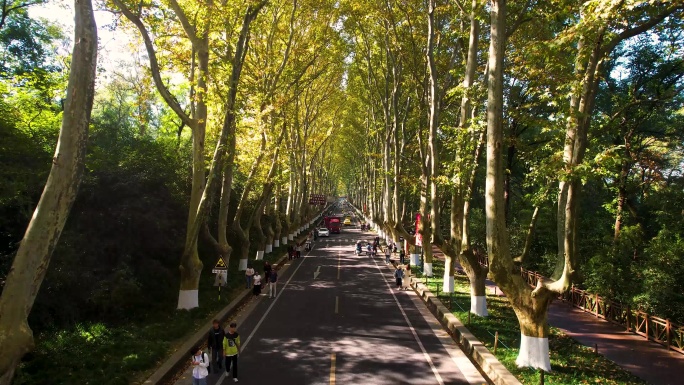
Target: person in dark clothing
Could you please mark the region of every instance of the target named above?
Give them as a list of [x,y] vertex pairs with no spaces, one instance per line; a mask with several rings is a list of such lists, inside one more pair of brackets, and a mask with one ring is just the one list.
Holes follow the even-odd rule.
[[272,270],[272,268],[269,262],[267,260],[264,264],[264,280],[267,282],[269,282],[269,276]]
[[224,355],[223,352],[223,340],[226,336],[224,329],[220,326],[220,322],[215,319],[213,322],[213,326],[210,330],[208,336],[208,341],[207,345],[211,350],[211,362],[217,365],[218,369],[222,369],[222,363]]

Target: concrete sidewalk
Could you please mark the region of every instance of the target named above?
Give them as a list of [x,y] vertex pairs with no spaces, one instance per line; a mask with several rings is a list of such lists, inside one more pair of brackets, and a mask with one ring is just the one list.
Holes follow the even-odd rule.
[[[561,301],[554,301],[548,311],[548,321],[551,326],[561,329],[565,333],[587,347],[594,348],[598,347],[598,353],[614,362],[625,370],[652,384],[661,385],[684,384],[684,355],[668,350],[663,346],[628,332],[623,328],[594,316]],[[487,280],[488,291],[492,294],[506,296],[494,282]],[[436,259],[444,261],[444,255],[437,247],[433,246],[433,254]]]

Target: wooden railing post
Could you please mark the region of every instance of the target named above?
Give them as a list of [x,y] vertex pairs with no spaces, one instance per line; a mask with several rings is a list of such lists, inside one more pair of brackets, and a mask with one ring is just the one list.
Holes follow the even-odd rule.
[[670,333],[671,327],[671,323],[669,319],[666,319],[666,331],[667,335],[666,342],[667,350],[670,350],[671,338]]
[[595,316],[598,317],[599,309],[599,298],[598,294],[595,294]]
[[630,307],[631,306],[627,305],[626,310],[626,324],[627,332],[630,332],[630,320],[631,312]]
[[650,339],[649,330],[649,326],[648,313],[644,313],[645,325],[646,337],[648,341]]
[[493,350],[493,354],[495,355],[497,350],[498,342],[498,338],[499,334],[497,330],[495,333],[495,338]]

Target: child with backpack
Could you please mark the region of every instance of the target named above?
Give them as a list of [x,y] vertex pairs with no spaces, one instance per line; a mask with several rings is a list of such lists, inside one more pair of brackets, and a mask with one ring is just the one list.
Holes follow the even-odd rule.
[[402,266],[397,266],[397,267],[394,273],[394,276],[396,280],[396,285],[398,290],[401,290],[402,288],[402,280],[404,276],[404,270],[400,267]]
[[240,351],[241,345],[240,337],[236,330],[236,322],[230,322],[229,329],[223,342],[223,346],[225,354],[225,358],[226,374],[232,371],[233,381],[238,383],[238,356]]
[[208,376],[209,356],[199,347],[193,348],[191,353],[192,365],[193,368],[192,373],[192,385],[207,385],[206,377]]

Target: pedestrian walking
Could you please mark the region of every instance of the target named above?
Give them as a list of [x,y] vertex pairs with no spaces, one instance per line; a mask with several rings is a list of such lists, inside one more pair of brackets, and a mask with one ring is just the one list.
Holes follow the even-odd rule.
[[296,258],[301,258],[302,249],[302,245],[301,243],[297,245],[296,254]]
[[398,290],[402,289],[402,280],[404,276],[404,270],[400,267],[402,266],[397,266],[396,270],[395,268],[394,276],[396,280],[396,285]]
[[262,279],[258,272],[256,272],[254,276],[253,291],[253,295],[258,297],[261,293]]
[[271,273],[269,277],[269,298],[275,298],[276,294],[276,287],[278,279],[278,270],[276,267]]
[[208,341],[207,345],[211,352],[211,363],[213,363],[217,369],[222,369],[223,359],[223,341],[225,337],[225,331],[221,326],[219,320],[214,319],[212,323],[213,326],[210,330],[208,334]]
[[385,248],[385,258],[386,264],[389,264],[390,262],[391,251],[389,247],[389,246]]
[[249,265],[245,272],[246,284],[246,288],[249,289],[252,287],[253,277],[255,273],[255,270],[251,267],[253,266]]
[[207,354],[199,347],[194,347],[191,354],[192,375],[192,385],[207,385],[206,377],[208,376],[209,358]]
[[404,275],[402,283],[404,290],[409,290],[411,286],[411,269],[410,264],[406,264],[405,268],[404,269]]
[[272,270],[272,268],[269,262],[267,260],[264,264],[264,278],[265,282],[268,282],[269,280],[269,276]]
[[399,251],[400,260],[400,264],[404,264],[405,262],[405,252],[403,248]]
[[225,361],[226,373],[232,372],[233,381],[238,383],[238,358],[241,346],[240,337],[236,330],[236,322],[230,322],[229,329],[223,344],[225,353]]

